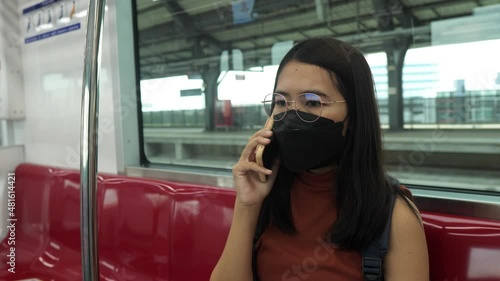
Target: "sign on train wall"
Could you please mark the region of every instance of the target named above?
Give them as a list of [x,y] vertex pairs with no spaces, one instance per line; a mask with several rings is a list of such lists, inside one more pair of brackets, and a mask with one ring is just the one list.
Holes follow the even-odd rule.
[[82,26],[82,20],[85,19],[87,11],[85,3],[80,0],[45,0],[45,1],[34,4],[27,7],[22,10],[22,18],[24,33],[24,40],[25,44],[32,43],[41,40],[56,36],[60,36],[72,31],[79,30]]

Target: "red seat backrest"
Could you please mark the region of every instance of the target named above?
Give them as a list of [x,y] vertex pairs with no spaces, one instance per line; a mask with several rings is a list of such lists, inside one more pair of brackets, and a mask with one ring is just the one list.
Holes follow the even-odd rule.
[[462,217],[457,216],[423,212],[423,217],[429,254],[429,259],[431,271],[431,280],[447,280],[451,281],[460,280],[489,281],[500,280],[500,222],[488,220]]
[[235,197],[235,190],[228,190],[184,184],[181,188],[177,189],[176,197],[175,209],[173,213],[173,222],[171,252],[171,280],[209,280],[210,275],[218,260],[225,244],[232,220]]
[[99,252],[100,260],[106,262],[100,266],[101,273],[106,273],[113,276],[114,280],[158,280],[167,278],[170,274],[170,245],[172,238],[172,215],[175,202],[174,198],[176,190],[168,184],[154,181],[116,176],[103,176],[105,187],[99,190],[99,211],[98,215],[99,225]]
[[[223,249],[232,220],[235,190],[190,184],[120,176],[100,175],[98,188],[99,252],[101,277],[120,280],[165,280],[172,281],[195,280],[207,280]],[[81,280],[80,233],[80,203],[79,172],[75,171],[27,164],[21,164],[16,171],[16,217],[17,267],[19,274],[13,275],[7,272],[5,260],[8,249],[5,239],[0,246],[0,280],[14,280],[37,277],[42,279]],[[479,281],[500,280],[500,222],[423,212],[424,223],[430,258],[431,280],[441,281],[470,280]]]

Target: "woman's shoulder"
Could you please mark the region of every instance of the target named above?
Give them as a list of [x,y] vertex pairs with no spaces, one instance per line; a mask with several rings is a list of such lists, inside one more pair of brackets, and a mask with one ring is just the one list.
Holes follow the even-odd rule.
[[[420,225],[422,225],[422,219],[419,211],[416,205],[415,206],[413,195],[410,190],[406,186],[401,184],[399,187],[401,192],[398,192],[395,200],[393,212],[397,212],[398,214],[395,218],[400,220],[402,217],[412,216],[417,218]],[[393,213],[393,224],[395,217]]]
[[428,280],[428,264],[427,247],[425,238],[425,234],[420,215],[414,203],[403,196],[397,196],[395,201],[392,218],[391,227],[391,231],[389,243],[389,250],[385,259],[385,264],[386,280],[410,280],[407,276],[411,276],[412,280]]
[[401,195],[397,195],[395,200],[392,219],[392,223],[410,222],[417,223],[420,225],[422,224],[422,221],[419,210],[413,201],[406,197]]

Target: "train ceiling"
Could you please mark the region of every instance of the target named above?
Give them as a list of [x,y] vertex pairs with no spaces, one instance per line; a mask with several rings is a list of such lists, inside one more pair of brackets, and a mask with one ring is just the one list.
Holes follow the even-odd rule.
[[233,14],[233,4],[249,3],[254,1],[216,0],[136,0],[139,47],[139,57],[142,79],[201,72],[208,67],[217,68],[222,50],[239,49],[243,52],[245,68],[255,66],[270,64],[270,48],[276,42],[290,40],[299,40],[317,36],[334,36],[349,42],[366,52],[384,51],[389,41],[393,43],[405,38],[410,38],[414,46],[430,45],[430,22],[437,20],[471,15],[476,7],[500,4],[500,0],[304,0],[256,0],[250,14],[250,22],[235,23],[238,19]]

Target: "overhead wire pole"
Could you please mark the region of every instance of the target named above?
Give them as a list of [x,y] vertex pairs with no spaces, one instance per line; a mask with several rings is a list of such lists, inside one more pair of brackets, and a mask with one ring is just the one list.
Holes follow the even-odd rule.
[[87,15],[87,23],[85,53],[82,96],[81,129],[80,182],[81,202],[81,231],[82,277],[83,281],[99,281],[99,276],[98,242],[97,235],[97,188],[98,140],[99,78],[100,54],[104,14],[105,8],[105,0],[90,0]]

